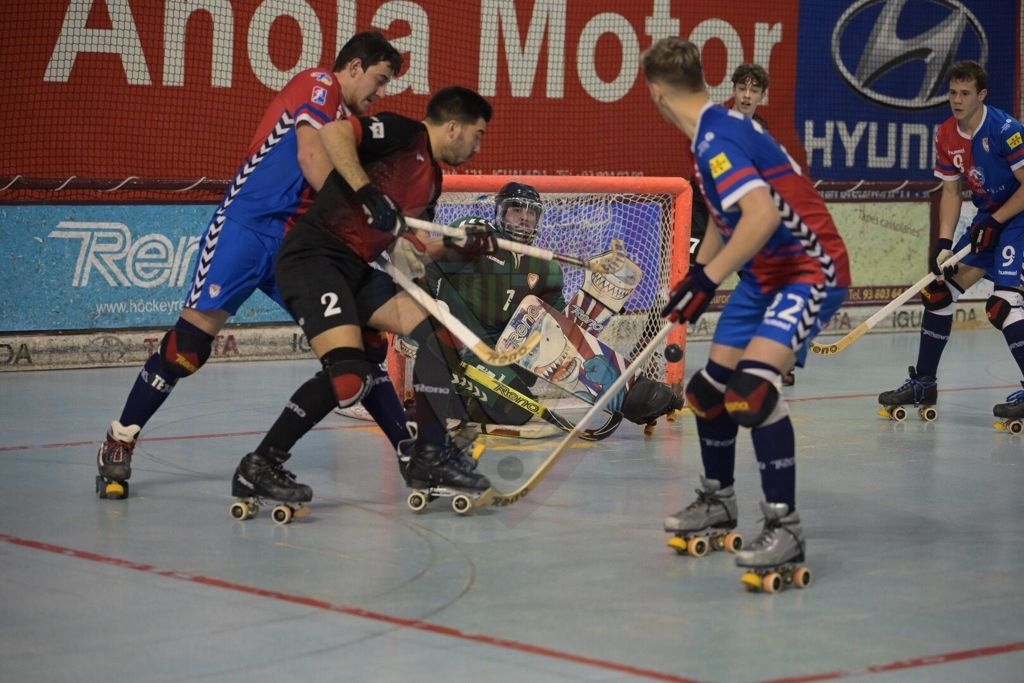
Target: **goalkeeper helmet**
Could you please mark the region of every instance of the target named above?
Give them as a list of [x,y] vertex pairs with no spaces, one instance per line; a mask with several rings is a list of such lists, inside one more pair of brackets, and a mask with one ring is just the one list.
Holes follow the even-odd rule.
[[501,233],[511,239],[524,244],[532,244],[536,238],[544,208],[539,193],[531,186],[516,182],[510,182],[500,189],[496,197],[496,223]]

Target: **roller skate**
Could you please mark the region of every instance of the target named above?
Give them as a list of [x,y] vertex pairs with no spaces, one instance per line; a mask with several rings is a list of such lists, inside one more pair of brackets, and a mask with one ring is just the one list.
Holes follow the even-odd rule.
[[[414,490],[407,496],[407,506],[414,512],[422,512],[430,502],[438,498],[450,498],[453,511],[460,515],[466,514],[472,507],[472,502],[477,495],[491,486],[486,476],[474,472],[476,460],[457,449],[451,439],[447,439],[444,445],[422,444],[411,439],[399,443],[400,469],[407,485]],[[472,460],[471,466],[464,461]]]
[[688,553],[695,557],[704,556],[710,549],[722,551],[736,552],[742,545],[742,536],[732,531],[737,525],[737,507],[735,494],[732,486],[722,488],[719,481],[701,476],[701,481],[704,488],[696,490],[697,498],[683,510],[665,519],[664,530],[675,533],[666,543],[680,554]]
[[789,586],[804,588],[810,585],[812,578],[810,570],[800,565],[804,560],[805,544],[798,514],[790,511],[785,503],[771,503],[761,502],[760,506],[764,517],[764,524],[761,533],[752,543],[736,553],[736,565],[748,570],[740,579],[750,592],[761,591],[768,593],[776,593]]
[[124,426],[115,419],[108,430],[105,442],[100,446],[97,456],[98,475],[95,480],[95,489],[100,499],[125,499],[129,492],[128,480],[131,475],[131,460],[135,445],[141,428],[136,425]]
[[1021,435],[1024,431],[1024,389],[1010,394],[1007,398],[1007,402],[995,405],[993,409],[993,415],[1001,419],[993,425],[998,431],[1005,431],[1014,435]]
[[261,508],[275,501],[279,503],[271,509],[271,517],[275,523],[282,525],[290,523],[292,519],[307,516],[310,510],[302,504],[312,500],[312,491],[310,487],[296,482],[294,474],[284,468],[283,464],[291,455],[271,447],[269,455],[252,452],[243,457],[234,474],[232,481],[232,495],[239,499],[231,505],[230,513],[235,520],[242,521],[255,517]]
[[879,395],[878,400],[882,407],[878,410],[880,415],[898,422],[904,421],[907,416],[906,404],[915,406],[920,417],[927,422],[935,421],[937,414],[935,407],[937,401],[937,385],[936,376],[918,375],[914,366],[908,367],[909,379],[897,389],[883,392]]

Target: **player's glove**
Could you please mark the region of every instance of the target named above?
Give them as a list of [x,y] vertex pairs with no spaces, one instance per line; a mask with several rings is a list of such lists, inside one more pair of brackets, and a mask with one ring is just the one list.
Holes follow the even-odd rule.
[[369,183],[355,192],[356,197],[361,204],[366,215],[368,224],[373,228],[385,232],[390,232],[397,235],[406,229],[404,218],[398,205],[391,197]]
[[464,230],[464,235],[452,236],[444,236],[443,241],[444,245],[457,251],[469,260],[496,253],[498,249],[496,230],[492,222],[482,218],[470,218],[457,225]]
[[942,268],[942,264],[954,255],[952,251],[953,244],[951,239],[943,238],[938,238],[935,249],[932,254],[930,268],[931,272],[939,278],[949,279],[958,272],[958,265],[955,264],[946,268]]
[[392,243],[389,252],[390,259],[395,266],[413,280],[425,276],[426,250],[425,246],[412,231],[406,230]]
[[997,241],[1004,224],[997,220],[991,214],[978,221],[972,228],[971,233],[971,252],[976,254],[989,249],[993,247]]
[[693,323],[702,315],[709,305],[718,285],[705,275],[703,264],[694,264],[686,276],[675,285],[669,295],[668,302],[661,312],[661,317],[667,317],[671,322],[684,323]]

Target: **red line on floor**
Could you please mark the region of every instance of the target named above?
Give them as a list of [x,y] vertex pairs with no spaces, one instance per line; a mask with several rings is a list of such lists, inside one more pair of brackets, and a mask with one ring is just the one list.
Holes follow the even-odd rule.
[[466,633],[457,629],[418,620],[401,618],[360,608],[334,604],[323,600],[245,585],[209,577],[159,568],[151,565],[28,539],[0,534],[0,540],[13,545],[142,572],[154,575],[271,599],[417,630],[432,634],[559,660],[610,671],[619,672],[648,679],[676,683],[697,683],[693,679],[605,660],[582,656],[521,642],[480,634]]

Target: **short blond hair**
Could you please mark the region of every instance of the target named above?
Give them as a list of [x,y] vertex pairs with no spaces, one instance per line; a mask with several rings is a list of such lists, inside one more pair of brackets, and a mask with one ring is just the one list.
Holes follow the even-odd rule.
[[669,37],[657,41],[642,54],[641,61],[645,76],[648,82],[661,84],[691,92],[706,91],[706,86],[700,56],[700,51],[694,43],[675,37]]

